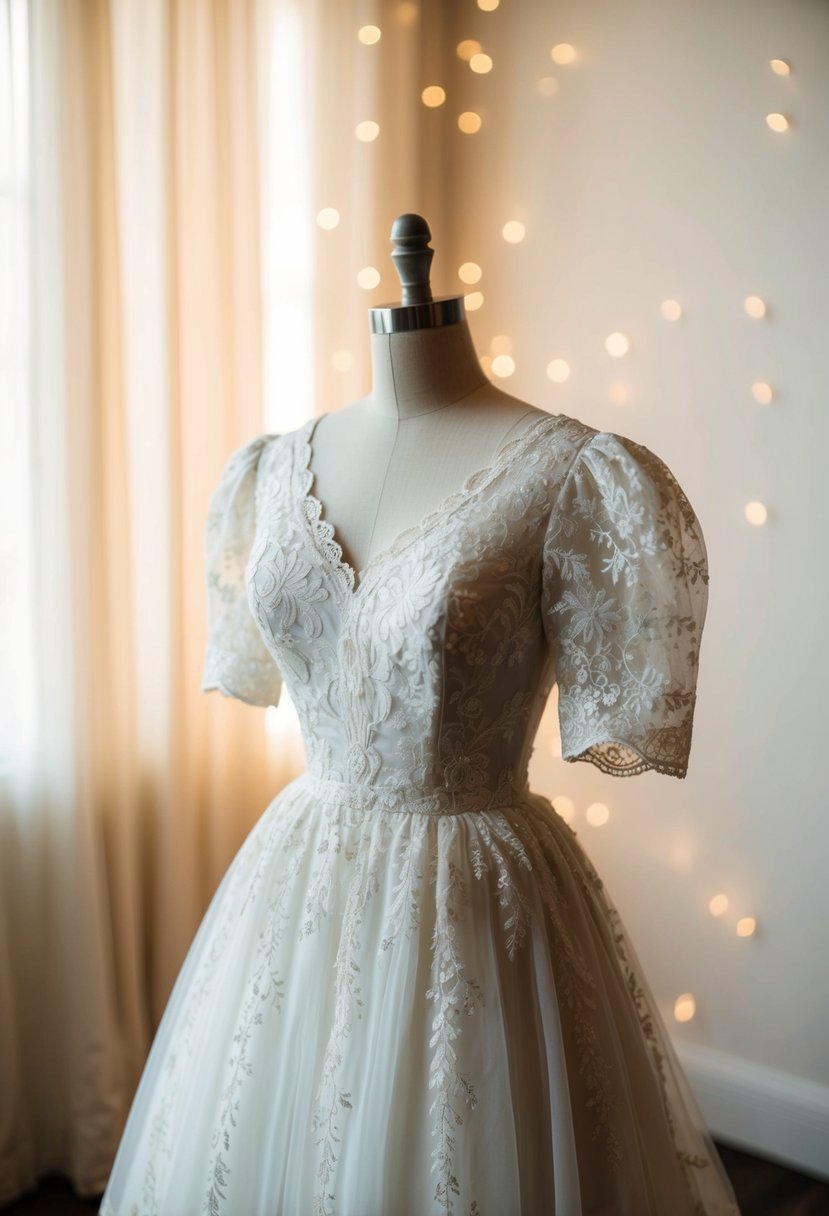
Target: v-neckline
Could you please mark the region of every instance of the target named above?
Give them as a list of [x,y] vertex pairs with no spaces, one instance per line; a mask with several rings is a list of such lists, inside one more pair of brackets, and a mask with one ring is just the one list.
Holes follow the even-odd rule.
[[294,497],[299,504],[315,549],[332,571],[348,600],[356,600],[371,577],[380,567],[412,545],[438,523],[447,518],[475,493],[485,488],[542,429],[563,416],[544,413],[500,449],[489,463],[470,474],[459,489],[451,493],[417,523],[398,533],[391,543],[372,557],[361,570],[357,570],[345,559],[332,522],[327,519],[324,505],[312,491],[316,476],[311,466],[313,455],[312,436],[318,423],[330,410],[310,417],[296,432],[297,448],[293,462],[295,477]]

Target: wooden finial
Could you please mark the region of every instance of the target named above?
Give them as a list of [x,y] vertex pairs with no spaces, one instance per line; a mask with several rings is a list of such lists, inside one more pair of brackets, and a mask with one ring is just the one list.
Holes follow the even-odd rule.
[[432,302],[433,297],[430,286],[430,267],[435,252],[427,246],[432,236],[428,224],[422,216],[412,213],[407,213],[397,217],[392,225],[391,238],[394,248],[391,255],[402,286],[401,304],[405,306]]

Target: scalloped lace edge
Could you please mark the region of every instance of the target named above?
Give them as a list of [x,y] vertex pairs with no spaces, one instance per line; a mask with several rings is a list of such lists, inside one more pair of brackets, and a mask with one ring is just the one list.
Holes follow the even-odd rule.
[[490,463],[472,473],[458,490],[453,492],[419,522],[400,533],[391,544],[372,557],[361,571],[356,571],[343,557],[341,544],[336,540],[334,525],[323,517],[323,503],[312,492],[315,476],[310,464],[313,452],[309,434],[321,414],[311,417],[298,432],[300,450],[295,468],[300,500],[305,507],[303,514],[313,531],[319,550],[352,595],[359,592],[371,571],[400,553],[433,526],[448,518],[473,492],[510,466],[520,447],[547,425],[564,417],[546,413],[538,418],[519,435],[508,441]]
[[[647,771],[653,771],[682,779],[687,776],[687,760],[681,764],[675,764],[649,756],[628,740],[615,737],[602,736],[580,746],[578,754],[568,756],[562,755],[562,759],[568,763],[583,761],[589,762],[608,774],[621,777],[634,776]],[[614,743],[627,749],[639,757],[639,761],[623,768],[613,764],[597,749],[609,743]]]

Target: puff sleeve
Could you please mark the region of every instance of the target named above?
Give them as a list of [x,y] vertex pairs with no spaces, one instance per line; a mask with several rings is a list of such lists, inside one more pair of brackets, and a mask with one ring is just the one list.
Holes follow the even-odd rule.
[[204,533],[204,551],[207,605],[207,636],[201,684],[201,691],[216,690],[258,707],[277,703],[281,687],[281,674],[264,642],[249,602],[246,569],[256,530],[256,481],[260,457],[271,435],[262,435],[242,445],[228,459],[210,498]]
[[563,760],[588,760],[607,773],[626,777],[648,770],[685,778],[691,742],[701,638],[707,607],[709,574],[706,548],[700,524],[684,492],[665,463],[645,446],[611,432],[595,432],[576,455],[552,510],[544,541],[542,575],[542,610],[546,635],[555,666]]

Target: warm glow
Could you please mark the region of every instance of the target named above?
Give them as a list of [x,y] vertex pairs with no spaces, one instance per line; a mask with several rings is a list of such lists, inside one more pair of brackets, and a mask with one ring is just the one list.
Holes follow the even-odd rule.
[[673,869],[684,872],[689,870],[693,867],[696,855],[694,839],[686,835],[674,839],[668,852],[668,861]]
[[318,213],[316,219],[317,224],[321,229],[330,230],[336,228],[340,220],[340,213],[334,208],[322,208]]
[[755,933],[756,927],[756,920],[752,917],[744,917],[737,922],[736,931],[738,936],[745,937],[751,936]]
[[333,355],[331,361],[334,371],[343,372],[347,371],[351,368],[353,360],[350,352],[346,350],[338,350]]
[[358,123],[355,129],[355,133],[358,139],[364,142],[371,142],[376,139],[379,134],[380,129],[378,123],[372,120],[367,120]]
[[566,360],[559,358],[553,360],[547,365],[546,372],[549,379],[556,383],[563,383],[570,377],[570,365]]
[[605,348],[608,354],[614,357],[622,357],[629,351],[629,341],[626,335],[620,332],[614,332],[609,335],[605,342]]
[[469,59],[469,65],[472,71],[479,74],[485,74],[491,71],[493,66],[493,62],[490,56],[481,52],[477,52]]
[[599,802],[595,802],[588,806],[585,813],[585,817],[588,823],[592,826],[604,826],[608,821],[610,812],[606,804]]
[[427,107],[434,108],[443,104],[446,98],[445,90],[441,86],[435,85],[425,87],[420,95],[423,102]]
[[549,801],[551,801],[554,809],[565,822],[571,823],[575,815],[575,807],[573,802],[569,797],[562,795],[557,795]]
[[555,77],[545,76],[538,80],[537,85],[538,92],[545,96],[551,96],[558,91],[558,82]]
[[783,114],[774,112],[766,115],[766,120],[767,124],[771,130],[777,133],[785,132],[789,127],[789,120]]
[[461,281],[467,284],[473,284],[478,282],[482,276],[482,272],[481,268],[477,263],[471,262],[465,262],[459,268],[457,273]]
[[619,406],[627,405],[630,395],[628,387],[623,382],[616,382],[611,387],[608,394],[611,404]]
[[575,48],[570,44],[563,43],[554,45],[550,53],[553,61],[558,64],[563,65],[573,63],[576,57],[576,53]]
[[515,363],[511,356],[504,354],[495,356],[492,360],[491,369],[493,374],[500,378],[505,378],[511,376],[515,370]]
[[456,53],[459,58],[465,61],[469,61],[474,54],[481,52],[482,48],[478,41],[470,39],[466,39],[457,44]]
[[768,404],[772,401],[773,392],[771,386],[766,382],[755,382],[752,386],[752,394],[757,402],[763,404]]
[[686,993],[678,997],[675,1002],[674,1009],[674,1016],[677,1022],[686,1022],[691,1020],[695,1014],[695,1000],[692,994]]
[[381,31],[377,26],[371,25],[365,25],[360,28],[357,35],[359,40],[366,45],[371,45],[376,43],[381,38]]
[[771,59],[769,62],[772,71],[779,75],[784,76],[790,74],[790,66],[786,61],[779,59]]
[[477,2],[479,9],[485,12],[493,11],[498,8],[500,0],[477,0]]
[[397,7],[395,16],[401,25],[411,25],[416,21],[419,15],[419,5],[412,0],[403,0]]
[[466,311],[475,311],[481,308],[484,302],[484,295],[479,291],[475,291],[464,296],[464,303]]
[[766,306],[764,301],[759,297],[753,296],[745,297],[744,304],[745,310],[748,315],[755,319],[763,318],[766,314]]
[[509,243],[519,243],[524,239],[526,232],[525,226],[521,221],[513,220],[505,223],[502,229],[503,238]]
[[746,520],[750,523],[756,526],[762,526],[766,522],[768,513],[764,504],[758,501],[750,501],[745,506],[744,511]]
[[668,321],[677,321],[682,315],[682,309],[680,304],[675,299],[666,299],[661,303],[660,310],[662,317]]
[[507,335],[501,334],[496,336],[491,340],[490,348],[493,355],[505,354],[510,355],[513,350],[513,344],[512,339]]
[[381,276],[377,269],[371,266],[368,266],[361,269],[357,275],[357,281],[359,286],[364,289],[369,290],[374,288],[379,284]]
[[727,911],[729,903],[728,898],[725,894],[719,894],[711,898],[708,905],[710,914],[715,917],[719,917]]
[[465,111],[459,115],[457,122],[459,129],[464,133],[470,134],[476,133],[480,130],[482,123],[481,115],[473,111]]

